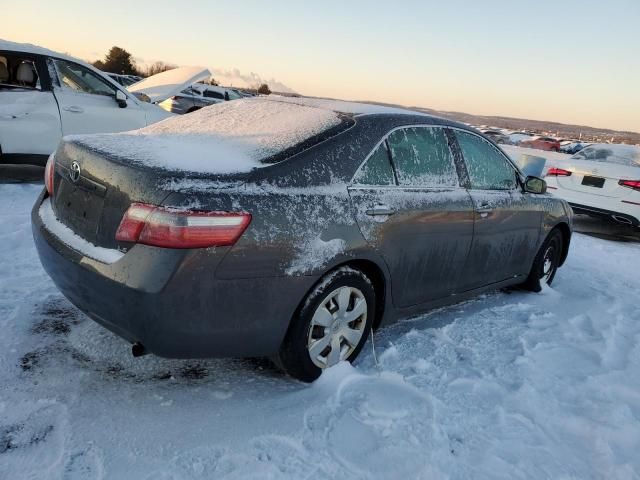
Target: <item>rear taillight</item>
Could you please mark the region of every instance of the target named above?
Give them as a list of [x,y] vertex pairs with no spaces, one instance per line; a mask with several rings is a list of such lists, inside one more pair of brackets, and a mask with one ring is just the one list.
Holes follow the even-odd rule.
[[560,168],[550,168],[547,172],[546,176],[571,176],[573,172]]
[[46,189],[49,195],[49,196],[53,196],[54,190],[54,185],[55,163],[55,158],[53,153],[48,158],[45,169],[44,180]]
[[637,191],[640,191],[640,180],[619,180],[618,184],[624,187],[630,188]]
[[221,212],[180,210],[137,203],[133,203],[125,214],[116,233],[116,240],[124,242],[130,242],[168,248],[201,248],[233,245],[246,229],[251,221],[251,214],[243,212]]

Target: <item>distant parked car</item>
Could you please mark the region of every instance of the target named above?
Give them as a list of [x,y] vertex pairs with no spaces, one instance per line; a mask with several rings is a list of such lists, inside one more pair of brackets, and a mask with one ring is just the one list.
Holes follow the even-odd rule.
[[94,320],[134,344],[132,353],[184,358],[270,356],[288,373],[306,382],[316,379],[324,368],[355,359],[376,326],[501,287],[518,284],[535,291],[550,283],[567,256],[571,235],[570,209],[565,201],[547,194],[544,179],[524,176],[499,147],[460,123],[403,110],[333,101],[261,97],[216,105],[130,133],[76,136],[66,139],[48,163],[45,189],[32,210],[33,235],[43,266],[66,297]]
[[522,141],[527,140],[534,136],[534,135],[528,132],[522,131],[514,131],[508,134],[508,136],[511,143],[512,144],[517,145]]
[[201,108],[226,101],[235,100],[245,97],[234,89],[197,83],[192,85],[178,94],[171,97],[160,104],[161,107],[173,113],[180,114],[190,113],[198,110]]
[[491,129],[484,129],[480,130],[484,135],[492,139],[495,143],[500,144],[512,144],[508,136],[497,130]]
[[198,67],[186,67],[150,77],[126,89],[103,72],[78,59],[36,46],[0,40],[0,163],[24,163],[44,166],[49,155],[55,150],[63,135],[89,133],[116,132],[140,128],[171,116],[166,111],[154,105],[139,100],[136,95],[143,96],[153,103],[164,100],[193,82],[210,75],[209,70]]
[[108,76],[117,82],[122,86],[127,87],[143,79],[141,77],[130,75],[123,75],[111,73],[107,73]]
[[640,147],[625,145],[593,144],[583,149],[566,160],[551,162],[546,175],[548,187],[554,194],[568,201],[574,211],[594,216],[608,218],[627,225],[639,226],[640,218]]
[[541,150],[559,152],[560,150],[560,143],[555,139],[551,137],[539,136],[534,136],[529,139],[520,141],[519,145],[520,147],[537,149]]
[[592,144],[583,142],[573,142],[571,141],[564,144],[561,144],[560,148],[560,152],[573,155],[583,149]]

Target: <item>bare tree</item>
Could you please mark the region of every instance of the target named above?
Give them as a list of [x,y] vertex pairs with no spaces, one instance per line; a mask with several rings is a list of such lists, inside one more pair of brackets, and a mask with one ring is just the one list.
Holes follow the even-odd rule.
[[161,61],[157,61],[147,67],[145,74],[148,77],[160,73],[177,68],[177,66],[170,64],[165,63]]

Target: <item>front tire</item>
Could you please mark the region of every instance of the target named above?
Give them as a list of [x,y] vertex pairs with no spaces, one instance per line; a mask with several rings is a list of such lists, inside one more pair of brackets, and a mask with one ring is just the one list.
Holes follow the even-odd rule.
[[343,267],[325,276],[304,299],[301,307],[294,317],[275,361],[287,374],[304,382],[311,382],[318,378],[323,370],[343,361],[353,361],[359,354],[371,330],[375,314],[375,291],[370,280],[361,271],[348,267]]
[[560,264],[563,248],[563,238],[562,233],[558,230],[552,230],[535,257],[530,273],[526,281],[524,282],[523,287],[534,292],[541,292],[543,284],[550,285],[554,279]]

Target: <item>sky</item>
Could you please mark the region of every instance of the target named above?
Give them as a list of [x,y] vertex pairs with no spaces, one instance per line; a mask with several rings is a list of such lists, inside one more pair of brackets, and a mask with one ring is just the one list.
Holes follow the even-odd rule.
[[301,94],[355,100],[369,100],[487,115],[497,115],[562,122],[640,132],[640,0],[479,0],[397,0],[390,2],[356,0],[288,1],[243,1],[149,0],[100,2],[68,0],[52,2],[22,0],[3,10],[0,37],[8,40],[33,43],[87,60],[101,59],[113,44],[129,50],[142,65],[158,60],[174,64],[207,66],[220,78],[239,86],[245,76],[266,81],[275,90],[287,87]]

